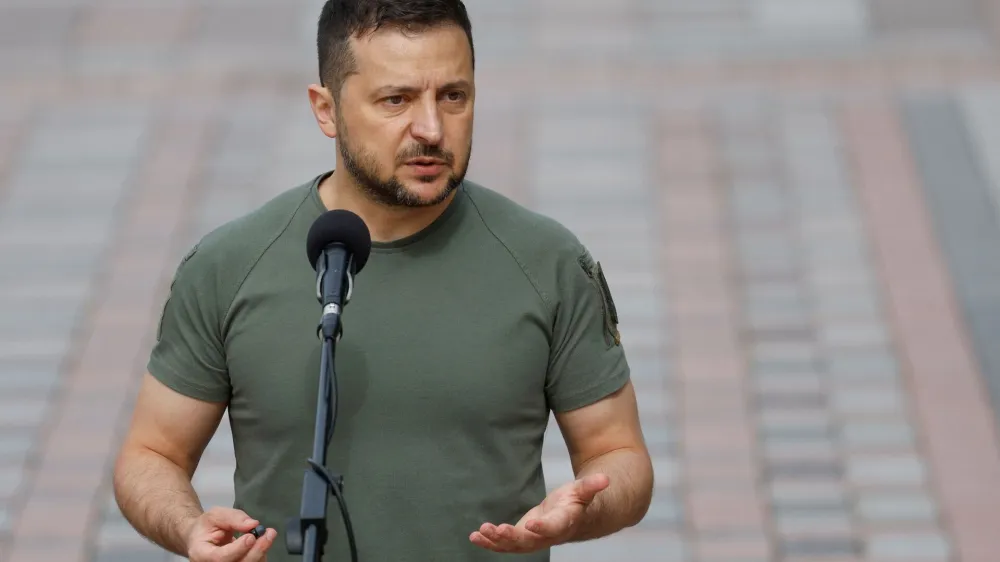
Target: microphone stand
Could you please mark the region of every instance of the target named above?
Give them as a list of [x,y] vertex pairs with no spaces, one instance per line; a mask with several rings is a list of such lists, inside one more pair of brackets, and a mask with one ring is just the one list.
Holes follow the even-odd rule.
[[[302,555],[303,562],[321,562],[328,538],[327,517],[328,491],[335,497],[342,513],[351,553],[351,562],[357,562],[357,551],[352,527],[343,493],[343,476],[329,473],[325,466],[329,444],[332,437],[337,415],[337,388],[335,366],[335,345],[342,336],[341,301],[345,305],[349,302],[353,286],[352,259],[347,262],[347,271],[342,273],[338,268],[328,268],[329,252],[323,252],[319,259],[317,286],[317,297],[324,306],[322,316],[317,331],[322,343],[318,398],[312,455],[307,461],[309,466],[305,472],[302,491],[302,502],[299,516],[289,519],[286,535],[286,548],[291,555]],[[347,281],[346,295],[342,288],[345,276]]]

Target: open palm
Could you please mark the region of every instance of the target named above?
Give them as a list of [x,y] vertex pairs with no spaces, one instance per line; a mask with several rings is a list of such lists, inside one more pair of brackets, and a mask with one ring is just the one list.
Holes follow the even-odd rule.
[[478,546],[498,552],[519,553],[531,552],[561,544],[571,539],[583,514],[598,492],[606,488],[609,484],[608,476],[601,474],[584,477],[554,490],[537,506],[528,511],[515,525],[484,523],[477,532],[472,533],[470,540]]

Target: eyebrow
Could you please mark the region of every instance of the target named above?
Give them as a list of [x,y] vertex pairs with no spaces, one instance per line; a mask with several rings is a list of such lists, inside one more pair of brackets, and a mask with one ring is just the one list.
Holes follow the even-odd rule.
[[[392,94],[411,94],[419,92],[419,88],[411,86],[397,85],[387,85],[376,90],[375,95],[380,96]],[[471,89],[471,83],[466,80],[457,80],[442,85],[438,90]]]

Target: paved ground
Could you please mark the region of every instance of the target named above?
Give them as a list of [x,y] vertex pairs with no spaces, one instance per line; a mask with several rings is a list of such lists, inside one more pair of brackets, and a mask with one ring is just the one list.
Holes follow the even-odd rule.
[[[605,541],[556,549],[557,561],[644,560],[663,562],[995,562],[1000,545],[1000,453],[996,429],[1000,396],[1000,202],[1000,10],[987,0],[635,0],[612,2],[553,0],[468,0],[476,28],[480,92],[473,177],[570,225],[605,265],[618,305],[659,480],[654,505],[642,526]],[[313,26],[322,1],[74,0],[2,0],[0,4],[0,325],[0,561],[168,561],[168,556],[143,542],[118,515],[109,491],[109,465],[127,415],[169,277],[181,253],[207,230],[330,166],[334,147],[314,128],[304,90],[314,77]],[[224,423],[195,479],[206,505],[231,502],[232,450]],[[564,448],[553,431],[545,471],[553,483],[570,477]]]

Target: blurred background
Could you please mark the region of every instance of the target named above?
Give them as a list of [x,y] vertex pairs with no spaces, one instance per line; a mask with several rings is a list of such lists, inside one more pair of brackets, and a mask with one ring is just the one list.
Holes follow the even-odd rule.
[[[658,482],[654,502],[643,524],[608,539],[555,549],[553,561],[760,562],[997,562],[1000,550],[1000,463],[995,402],[1000,393],[1000,94],[997,61],[1000,6],[991,0],[467,0],[476,40],[478,103],[471,178],[564,222],[604,265],[618,307]],[[314,35],[322,0],[0,0],[0,560],[7,562],[167,562],[171,558],[136,535],[118,513],[110,491],[110,466],[128,417],[170,276],[183,253],[207,231],[333,166],[335,146],[316,129],[305,90],[315,79]],[[194,480],[205,505],[232,504],[232,444],[225,419]],[[547,480],[558,484],[573,477],[555,425],[544,456]]]

